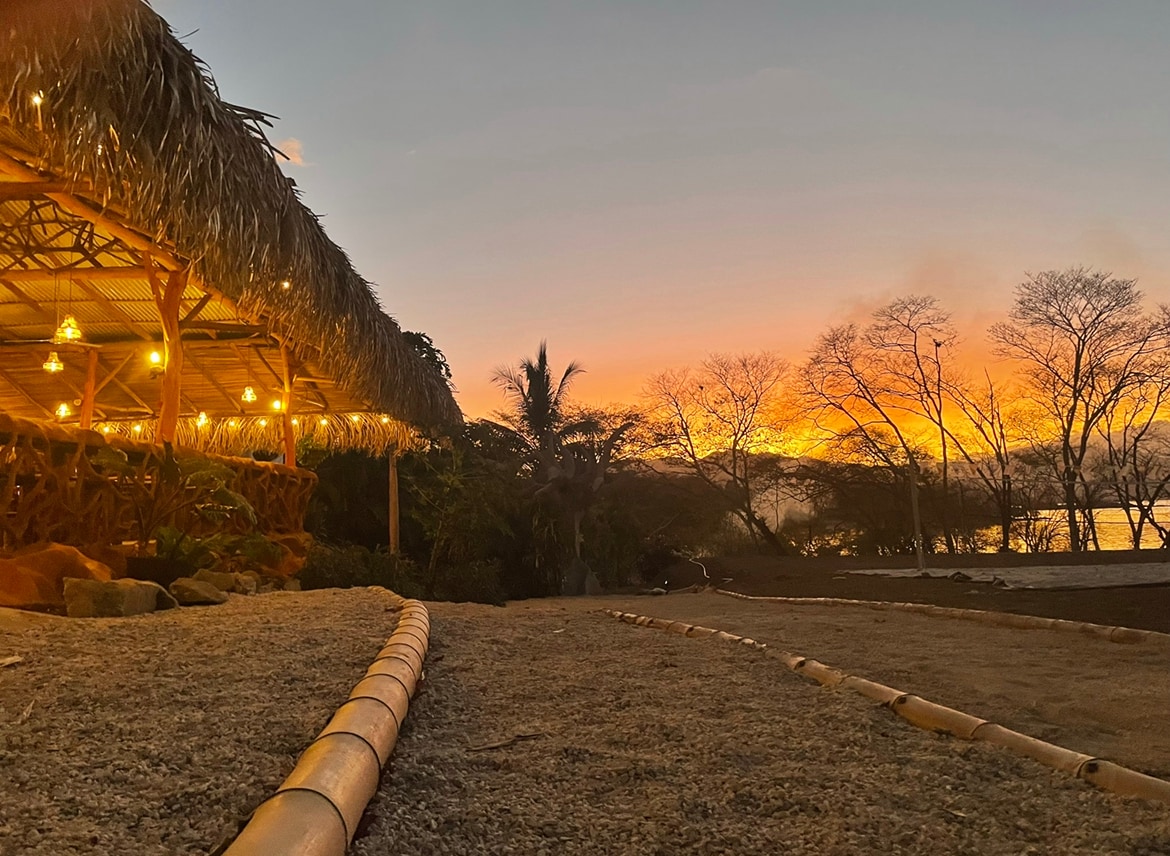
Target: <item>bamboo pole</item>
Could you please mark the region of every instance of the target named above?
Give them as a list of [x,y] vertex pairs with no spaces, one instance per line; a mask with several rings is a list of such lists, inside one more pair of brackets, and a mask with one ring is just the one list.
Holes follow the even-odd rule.
[[97,391],[97,372],[99,355],[97,349],[87,349],[86,375],[79,418],[80,429],[85,430],[91,430]]
[[400,500],[398,478],[398,460],[399,452],[397,446],[388,449],[388,535],[389,539],[388,548],[391,555],[397,555],[400,551]]
[[282,345],[280,349],[282,368],[281,416],[285,466],[296,467],[296,445],[295,428],[292,422],[293,390],[293,373],[291,369],[289,355],[287,347]]

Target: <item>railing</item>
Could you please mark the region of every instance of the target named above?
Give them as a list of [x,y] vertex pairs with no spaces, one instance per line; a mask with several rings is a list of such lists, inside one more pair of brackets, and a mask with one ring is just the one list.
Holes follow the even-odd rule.
[[[165,510],[162,494],[168,481],[161,476],[165,460],[163,447],[60,425],[13,418],[0,413],[0,539],[0,547],[9,550],[37,542],[53,541],[73,545],[112,545],[140,538],[139,513],[145,503]],[[160,522],[179,525],[198,535],[218,529],[259,532],[272,535],[301,532],[310,496],[318,481],[315,473],[281,465],[180,450],[182,457],[201,457],[229,467],[234,475],[227,487],[244,497],[256,512],[255,526],[236,514],[219,526],[200,519],[191,512],[191,502]],[[103,449],[124,452],[129,467],[118,473],[101,464]],[[184,487],[186,498],[198,500],[201,488]]]

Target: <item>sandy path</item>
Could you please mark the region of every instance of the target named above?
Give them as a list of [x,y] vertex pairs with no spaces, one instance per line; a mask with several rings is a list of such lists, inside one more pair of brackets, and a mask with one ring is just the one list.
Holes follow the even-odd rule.
[[[360,856],[400,853],[856,854],[866,852],[1016,854],[1110,853],[1159,854],[1170,851],[1170,825],[1164,808],[1123,800],[995,748],[930,735],[910,727],[856,694],[818,689],[757,652],[711,640],[695,640],[633,627],[587,611],[598,602],[545,601],[493,607],[441,604],[432,606],[434,637],[425,690],[417,699],[371,814],[370,829],[354,846]],[[686,602],[680,597],[638,600],[647,610]],[[542,735],[494,749],[473,748],[534,732]]]
[[611,608],[682,620],[741,634],[988,719],[1074,750],[1115,760],[1154,775],[1170,778],[1170,644],[1150,641],[1135,645],[1114,644],[1077,634],[995,627],[957,620],[847,607],[788,606],[781,604],[743,601],[711,594],[658,597],[609,598],[596,601]]
[[218,607],[176,610],[128,619],[54,620],[30,626],[8,621],[0,632],[0,657],[20,653],[25,661],[0,671],[0,856],[87,854],[204,854],[213,849],[237,821],[270,795],[365,670],[395,624],[384,596],[363,590],[237,597]]

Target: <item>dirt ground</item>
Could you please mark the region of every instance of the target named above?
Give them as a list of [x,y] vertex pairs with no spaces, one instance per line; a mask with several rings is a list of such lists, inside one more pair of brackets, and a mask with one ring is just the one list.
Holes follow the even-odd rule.
[[1130,645],[1113,643],[1078,634],[991,626],[953,619],[898,612],[876,612],[863,607],[794,605],[746,601],[716,594],[676,594],[657,597],[618,597],[601,599],[609,608],[700,624],[746,636],[987,719],[1068,748],[1117,761],[1156,776],[1170,777],[1170,641],[1149,641]]
[[[424,691],[413,702],[403,735],[353,851],[358,856],[408,852],[418,854],[818,854],[1122,854],[1148,856],[1170,852],[1170,831],[1164,807],[1119,798],[1006,751],[923,732],[855,693],[818,687],[755,650],[713,639],[696,639],[630,626],[593,610],[620,606],[619,598],[529,601],[496,608],[470,604],[431,604],[433,642]],[[638,599],[641,606],[708,614],[731,626],[758,611],[732,599],[681,595]],[[870,636],[835,633],[845,648],[866,649]],[[1071,663],[1064,674],[1079,674],[1080,663]]]
[[[922,602],[949,607],[980,609],[1132,627],[1170,633],[1170,585],[1159,585],[1073,589],[1035,589],[1003,588],[986,583],[959,582],[944,578],[887,577],[845,573],[844,562],[838,570],[825,561],[805,562],[764,557],[722,557],[702,560],[712,581],[730,580],[721,587],[751,595],[802,597],[831,597],[865,600]],[[652,584],[674,589],[706,581],[699,566],[681,561],[656,578]],[[1102,567],[1102,576],[1107,577],[1107,567]],[[947,570],[931,571],[943,575]]]
[[[1164,807],[1120,798],[1003,750],[922,732],[857,694],[818,687],[753,649],[633,627],[602,614],[602,607],[672,616],[744,633],[1065,745],[1162,775],[1170,774],[1170,650],[1159,643],[1120,645],[1071,634],[1001,628],[908,614],[744,602],[721,595],[557,599],[491,606],[432,604],[432,643],[423,683],[353,852],[365,856],[393,853],[830,854],[1170,854],[1170,824]],[[209,854],[236,822],[272,792],[363,672],[394,625],[384,593],[362,589],[232,597],[227,604],[120,619],[83,620],[5,613],[0,624],[0,655],[24,658],[0,670],[0,854]]]

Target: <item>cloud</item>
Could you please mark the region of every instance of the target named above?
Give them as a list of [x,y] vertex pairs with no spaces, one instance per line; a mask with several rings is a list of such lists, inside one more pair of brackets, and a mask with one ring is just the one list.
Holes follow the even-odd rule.
[[309,165],[304,159],[303,145],[301,141],[295,138],[290,137],[275,144],[276,149],[283,155],[283,160],[294,166],[305,166]]

